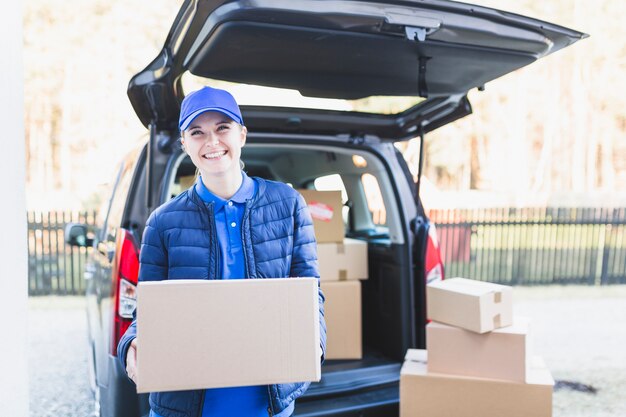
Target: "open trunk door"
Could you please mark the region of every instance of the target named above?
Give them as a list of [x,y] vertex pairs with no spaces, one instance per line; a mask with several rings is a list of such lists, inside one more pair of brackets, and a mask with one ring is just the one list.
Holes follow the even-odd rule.
[[239,0],[233,1],[185,0],[158,57],[130,81],[128,93],[133,106],[144,126],[155,124],[158,129],[176,129],[180,102],[185,95],[180,80],[184,72],[212,79],[297,90],[304,96],[352,100],[380,96],[422,97],[424,101],[409,109],[396,114],[374,114],[354,111],[340,117],[334,111],[285,109],[242,108],[249,129],[253,131],[348,132],[360,130],[388,140],[400,140],[415,137],[419,125],[427,132],[472,112],[466,97],[468,91],[565,47],[587,36],[582,33],[538,20],[479,6],[440,0],[414,2],[398,1]]
[[216,80],[295,90],[308,97],[352,100],[391,96],[421,98],[420,102],[412,107],[394,114],[255,106],[241,108],[248,129],[253,132],[328,134],[353,138],[365,135],[374,135],[383,140],[405,140],[430,131],[471,113],[467,92],[588,36],[580,32],[537,20],[488,8],[443,0],[407,1],[299,0],[186,0],[181,7],[160,53],[146,68],[131,79],[128,89],[129,98],[141,122],[150,129],[147,170],[148,178],[147,198],[148,208],[154,205],[154,162],[158,153],[168,151],[176,136],[180,104],[185,94],[181,80],[184,73]]

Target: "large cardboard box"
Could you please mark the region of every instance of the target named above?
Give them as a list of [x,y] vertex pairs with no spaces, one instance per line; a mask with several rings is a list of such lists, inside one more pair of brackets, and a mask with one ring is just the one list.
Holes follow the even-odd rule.
[[354,239],[346,238],[340,243],[323,243],[317,245],[317,251],[320,277],[320,281],[364,280],[368,278],[368,249],[367,242]]
[[515,316],[513,325],[482,334],[436,322],[428,323],[427,330],[428,372],[461,375],[522,382],[526,381],[528,362],[530,358],[529,325],[529,318]]
[[550,417],[552,413],[552,397],[554,381],[549,371],[539,358],[532,362],[526,383],[515,382],[440,374],[427,372],[426,351],[409,351],[401,370],[400,389],[400,417],[531,417]]
[[322,282],[321,287],[325,296],[324,308],[327,331],[326,359],[362,359],[362,353],[361,285],[360,281],[345,281],[343,282]]
[[174,280],[155,282],[141,282],[138,287],[138,311],[137,392],[168,391],[237,386],[258,385],[319,380],[321,351],[319,330],[318,281],[314,278],[282,279],[198,280]]
[[512,301],[512,287],[462,278],[452,278],[431,283],[427,287],[427,305],[428,317],[432,320],[467,329],[479,333],[484,333],[501,327],[510,326],[513,318]]
[[299,189],[307,204],[313,220],[316,239],[318,243],[330,243],[334,242],[341,243],[345,235],[342,210],[343,205],[340,191],[322,191]]

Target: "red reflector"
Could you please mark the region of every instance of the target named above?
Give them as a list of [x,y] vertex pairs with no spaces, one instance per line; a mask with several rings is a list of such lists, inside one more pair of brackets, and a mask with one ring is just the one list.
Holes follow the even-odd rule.
[[[429,282],[435,279],[444,279],[444,269],[443,262],[439,245],[435,226],[431,223],[429,230],[427,242],[425,265],[425,270],[428,283]],[[430,274],[432,278],[428,279]]]
[[[117,353],[117,344],[132,322],[132,319],[120,316],[120,285],[122,278],[136,286],[138,279],[139,261],[137,248],[133,237],[126,229],[120,229],[117,237],[116,254],[113,267],[113,283],[114,305],[112,333],[110,351],[114,357]],[[128,298],[124,301],[128,302]]]
[[122,249],[120,254],[119,269],[119,273],[126,279],[134,284],[137,284],[139,266],[138,255],[133,238],[128,232],[124,231],[125,238],[122,244]]
[[115,317],[115,322],[113,327],[114,329],[114,336],[115,336],[112,340],[111,353],[113,356],[117,356],[117,345],[121,337],[126,331],[132,322],[131,320],[120,318],[122,317]]

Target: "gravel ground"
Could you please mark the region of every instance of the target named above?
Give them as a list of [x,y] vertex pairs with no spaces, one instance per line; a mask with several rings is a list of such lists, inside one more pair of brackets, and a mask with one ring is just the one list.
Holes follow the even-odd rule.
[[29,299],[29,345],[28,354],[29,362],[30,417],[84,417],[93,415],[93,397],[89,385],[86,348],[87,343],[85,303],[83,297],[38,297]]
[[[567,382],[557,384],[554,397],[554,417],[609,417],[626,416],[626,286],[594,287],[531,287],[515,288],[515,313],[532,318],[532,342],[535,353],[543,357],[556,380]],[[30,416],[35,417],[93,416],[93,402],[87,372],[85,307],[83,299],[78,297],[40,297],[29,300],[29,340]]]
[[582,384],[597,390],[596,394],[563,387],[557,383],[554,399],[554,417],[595,417],[626,416],[626,339],[626,286],[594,287],[577,287],[550,287],[516,288],[514,292],[514,310],[518,314],[530,317],[532,342],[535,353],[542,356],[557,381],[569,381]]

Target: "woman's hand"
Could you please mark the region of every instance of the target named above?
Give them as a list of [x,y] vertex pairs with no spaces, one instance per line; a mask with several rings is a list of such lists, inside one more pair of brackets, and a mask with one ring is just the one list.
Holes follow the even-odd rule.
[[136,384],[137,372],[136,364],[137,362],[137,338],[132,340],[132,341],[128,350],[126,362],[126,371],[129,378]]

